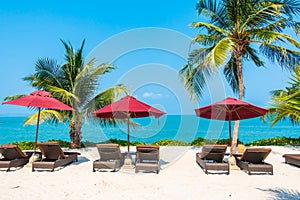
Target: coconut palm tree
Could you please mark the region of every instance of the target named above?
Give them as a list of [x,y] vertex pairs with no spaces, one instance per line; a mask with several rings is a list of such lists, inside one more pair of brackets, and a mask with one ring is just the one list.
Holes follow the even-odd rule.
[[294,73],[292,75],[290,79],[289,86],[282,90],[276,90],[272,92],[273,96],[271,100],[269,111],[266,117],[271,121],[272,121],[272,126],[276,124],[278,121],[288,119],[293,124],[299,124],[300,122],[300,66],[299,66],[294,69]]
[[[195,22],[190,26],[201,31],[201,32],[194,37],[192,43],[200,44],[200,48],[191,51],[188,60],[188,64],[181,69],[179,73],[184,85],[194,100],[201,97],[205,83],[205,77],[217,72],[223,67],[223,72],[234,93],[238,94],[239,99],[242,100],[245,91],[243,77],[244,62],[250,62],[247,66],[253,65],[260,67],[266,65],[259,55],[263,55],[273,63],[287,69],[291,70],[300,62],[300,52],[296,50],[300,48],[300,43],[284,32],[287,28],[294,28],[294,30],[299,30],[299,24],[293,20],[300,12],[300,5],[298,0],[218,0],[199,0],[196,6],[199,15],[207,18],[207,21]],[[235,121],[234,134],[232,144],[232,150],[234,151],[236,146],[238,133],[239,121]]]
[[[77,50],[74,49],[71,44],[64,41],[62,41],[66,51],[65,58],[65,64],[59,65],[55,60],[47,58],[38,59],[35,65],[35,73],[24,78],[24,80],[29,82],[31,86],[48,91],[56,98],[72,107],[74,111],[63,111],[45,110],[41,112],[41,121],[50,120],[53,122],[64,120],[68,121],[70,128],[69,134],[71,141],[71,148],[76,148],[80,147],[80,143],[82,136],[81,130],[84,118],[91,115],[92,111],[111,103],[121,93],[126,91],[126,87],[122,85],[116,85],[96,94],[99,84],[99,78],[105,74],[110,72],[115,68],[110,64],[105,64],[95,65],[95,58],[85,63],[82,53],[85,41],[83,41],[81,47]],[[104,126],[107,125],[114,125],[115,121],[111,119],[101,119],[100,124]],[[36,118],[36,113],[26,119],[25,124],[30,124],[35,122]]]

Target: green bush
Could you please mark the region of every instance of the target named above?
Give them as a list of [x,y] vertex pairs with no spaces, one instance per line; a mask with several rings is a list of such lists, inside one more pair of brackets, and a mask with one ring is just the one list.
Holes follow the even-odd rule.
[[[34,142],[32,141],[22,141],[20,142],[12,142],[12,144],[18,145],[21,150],[33,150],[34,148]],[[59,143],[61,147],[66,148],[68,148],[70,146],[70,142],[68,142],[61,140],[57,140],[51,139],[53,140],[47,140],[50,142],[54,142],[54,141]],[[38,150],[38,145],[37,148]]]
[[198,137],[198,138],[192,141],[191,144],[191,145],[198,146],[202,146],[204,144],[205,140],[204,138],[200,137]]
[[[102,143],[108,143],[119,144],[121,146],[127,146],[127,140],[121,140],[113,138],[111,139],[107,140],[109,141],[101,142]],[[131,147],[132,146],[136,146],[138,144],[145,144],[144,142],[140,142],[132,141],[134,142],[130,142]]]
[[166,139],[164,140],[160,140],[152,143],[152,145],[161,146],[187,146],[191,145],[190,143],[178,140],[174,140]]
[[[169,140],[171,139],[160,140],[152,143],[152,145],[163,146],[187,146],[192,145],[197,146],[201,146],[205,144],[225,144],[229,145],[229,139],[207,139],[200,137],[199,137],[190,143],[178,140]],[[244,145],[249,146],[265,146],[272,145],[276,146],[291,145],[299,145],[300,143],[300,137],[298,138],[282,137],[278,137],[274,138],[271,138],[258,140]],[[21,150],[33,150],[34,148],[34,142],[30,141],[23,141],[19,142],[13,142],[12,144],[18,145],[19,146]],[[118,144],[121,146],[127,146],[127,141],[125,140],[113,139],[109,139],[108,141],[102,142],[97,142],[100,143],[111,143]],[[48,141],[54,141],[59,142],[60,146],[64,148],[68,148],[70,146],[70,142],[65,141],[61,140],[52,140],[54,139]],[[81,147],[95,147],[97,143],[92,142],[88,141],[84,141],[86,142],[81,142]],[[136,142],[134,141],[129,144],[135,147],[137,144],[141,144],[145,145],[147,143],[143,142]],[[244,144],[239,140],[238,140],[238,144]]]
[[18,145],[21,150],[33,150],[34,148],[34,142],[30,141],[23,141],[19,142],[14,142],[11,144]]
[[[201,146],[205,144],[225,144],[229,145],[230,144],[230,140],[228,139],[207,139],[200,137],[198,137],[198,138],[192,141],[191,144],[195,146]],[[238,144],[243,144],[238,138]]]
[[265,146],[272,145],[276,146],[291,145],[299,145],[300,143],[300,136],[299,138],[281,137],[277,137],[275,138],[271,138],[258,140],[250,143],[246,144],[246,146]]

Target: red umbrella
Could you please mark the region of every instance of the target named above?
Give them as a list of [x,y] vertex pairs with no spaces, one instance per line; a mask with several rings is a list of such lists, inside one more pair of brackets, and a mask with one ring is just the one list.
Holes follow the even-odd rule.
[[141,118],[151,116],[155,116],[153,117],[158,118],[166,113],[148,105],[142,102],[131,96],[126,96],[115,102],[100,109],[93,112],[93,113],[96,117],[103,118],[104,118],[127,119],[128,137],[128,153],[129,155],[130,140],[130,136],[129,119],[132,118]]
[[40,119],[40,112],[41,108],[45,108],[59,110],[73,110],[72,108],[65,104],[54,98],[53,98],[51,94],[47,92],[42,90],[38,90],[33,92],[29,95],[18,98],[10,101],[4,102],[3,103],[3,104],[7,104],[23,106],[32,107],[37,107],[38,109],[38,116],[36,130],[36,135],[34,147],[34,154],[36,150],[36,145],[38,137],[38,131]]
[[230,146],[231,144],[231,121],[234,120],[240,120],[258,117],[259,116],[263,116],[269,110],[259,107],[255,106],[246,102],[238,100],[234,98],[228,97],[228,98],[210,105],[195,109],[196,115],[203,118],[219,120],[225,120],[229,122],[229,126]]

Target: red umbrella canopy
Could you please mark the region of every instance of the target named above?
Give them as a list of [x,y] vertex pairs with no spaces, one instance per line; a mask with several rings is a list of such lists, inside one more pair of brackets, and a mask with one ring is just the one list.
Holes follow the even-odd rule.
[[128,146],[128,156],[130,153],[130,135],[129,118],[140,118],[144,117],[153,116],[157,118],[165,114],[167,114],[166,113],[140,101],[133,97],[128,95],[113,103],[93,112],[93,113],[96,117],[103,118],[129,119],[128,120],[127,124],[128,134],[127,140]]
[[42,108],[46,108],[60,110],[73,110],[72,108],[56,99],[52,97],[52,95],[48,92],[42,90],[38,90],[33,92],[29,95],[18,98],[10,101],[4,102],[2,103],[5,104],[9,104],[22,106],[33,107]]
[[51,94],[47,92],[42,90],[38,90],[33,92],[29,95],[18,98],[10,101],[4,102],[2,103],[4,104],[8,104],[22,106],[33,107],[37,107],[38,109],[38,113],[36,129],[36,134],[34,146],[34,155],[36,151],[36,146],[38,138],[38,133],[40,118],[40,112],[41,108],[46,108],[58,110],[72,110],[74,109],[65,104],[54,98],[53,98]]
[[137,99],[131,96],[126,96],[113,103],[93,112],[93,113],[96,117],[103,118],[116,118],[120,119],[133,118],[140,118],[149,116],[153,116],[156,118],[158,118],[166,113],[155,108],[149,105],[137,100]]
[[210,105],[196,109],[195,110],[197,116],[209,119],[222,120],[230,121],[231,120],[239,120],[253,118],[260,116],[263,116],[269,110],[259,107],[258,107],[246,102],[238,100],[234,98],[228,97],[228,98]]

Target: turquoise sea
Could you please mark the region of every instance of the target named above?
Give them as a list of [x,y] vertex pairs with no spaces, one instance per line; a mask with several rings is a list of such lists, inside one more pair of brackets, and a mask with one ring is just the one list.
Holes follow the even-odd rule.
[[[141,125],[131,129],[131,141],[142,141],[150,144],[151,143],[163,139],[175,139],[190,142],[198,137],[202,137],[212,139],[225,138],[229,138],[228,127],[228,122],[214,120],[210,120],[199,118],[193,115],[167,115],[157,119],[151,117],[136,119],[133,120]],[[239,134],[239,138],[242,142],[246,143],[264,138],[268,138],[280,136],[293,137],[299,138],[300,134],[300,127],[291,125],[289,122],[281,122],[272,127],[269,124],[261,122],[260,118],[254,118],[256,119],[242,120],[240,124]],[[16,141],[34,141],[35,135],[35,125],[22,126],[26,117],[0,117],[0,144]],[[82,141],[100,142],[112,138],[127,140],[127,124],[121,124],[116,127],[103,128],[98,124],[91,120],[85,122],[82,130],[83,136]],[[69,131],[68,124],[64,124],[60,123],[56,125],[46,123],[40,124],[39,135],[39,141],[45,141],[51,139],[59,139],[69,141]]]

